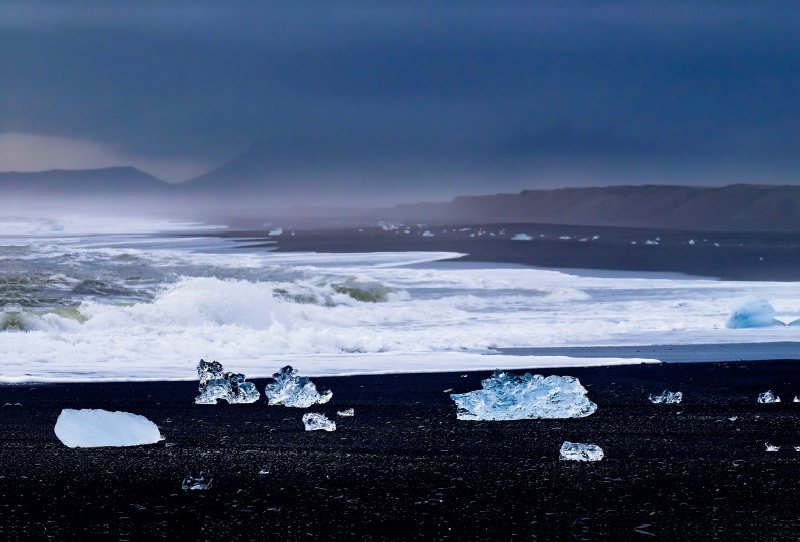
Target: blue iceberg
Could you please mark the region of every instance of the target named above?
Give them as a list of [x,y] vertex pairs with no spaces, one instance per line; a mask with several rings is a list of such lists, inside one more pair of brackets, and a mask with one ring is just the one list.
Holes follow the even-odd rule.
[[742,328],[747,328],[768,327],[776,325],[785,325],[774,318],[775,310],[767,300],[749,296],[732,299],[729,304],[730,310],[731,311],[728,319],[725,324],[727,328],[735,329]]

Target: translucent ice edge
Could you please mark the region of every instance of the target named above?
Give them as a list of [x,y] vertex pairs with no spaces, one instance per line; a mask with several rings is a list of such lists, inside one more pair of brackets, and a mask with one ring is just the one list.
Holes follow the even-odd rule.
[[[447,352],[422,352],[400,353],[389,352],[362,354],[279,355],[266,359],[226,359],[226,364],[247,375],[248,379],[269,378],[282,366],[291,365],[302,369],[303,374],[309,377],[451,372],[466,371],[493,371],[498,365],[508,370],[607,366],[652,363],[662,363],[658,360],[643,358],[585,358],[562,356],[524,356]],[[196,366],[189,362],[178,364],[172,359],[152,358],[138,362],[135,366],[110,362],[105,363],[60,363],[56,367],[48,362],[30,363],[25,366],[4,365],[0,377],[1,383],[62,382],[170,381],[182,381],[197,380]]]
[[588,399],[586,390],[575,377],[551,375],[547,377],[527,373],[519,375],[497,369],[491,377],[481,381],[482,389],[466,393],[449,395],[457,407],[457,416],[458,420],[487,421],[537,419],[558,419],[586,417],[594,413],[598,406]]
[[61,442],[70,448],[81,447],[111,447],[132,446],[156,443],[162,440],[158,427],[152,422],[143,416],[125,412],[114,412],[97,409],[85,409],[79,410],[63,409],[57,420],[55,427],[55,433]]

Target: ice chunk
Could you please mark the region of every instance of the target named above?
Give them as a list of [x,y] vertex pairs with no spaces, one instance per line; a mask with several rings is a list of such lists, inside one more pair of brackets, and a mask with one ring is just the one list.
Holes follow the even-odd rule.
[[143,416],[125,412],[114,412],[97,409],[83,409],[79,410],[63,409],[57,420],[55,427],[55,433],[61,442],[70,448],[81,447],[132,446],[156,443],[162,439],[158,427],[152,422]]
[[270,405],[281,405],[289,407],[306,408],[314,404],[325,404],[332,398],[332,391],[328,390],[322,393],[318,392],[315,385],[306,377],[298,376],[298,371],[287,365],[272,375],[276,382],[266,385],[265,394]]
[[424,237],[433,237],[434,235],[434,234],[427,230],[421,235]]
[[350,417],[354,416],[354,410],[355,409],[351,408],[346,410],[337,412],[337,415],[341,417]]
[[275,230],[272,230],[269,232],[269,236],[280,236],[283,232],[282,227],[281,229],[280,227]]
[[800,452],[800,446],[794,446],[795,451],[796,451]]
[[182,483],[182,490],[204,490],[210,488],[213,479],[202,471],[196,471],[192,470],[187,474]]
[[587,461],[600,461],[604,456],[604,451],[598,446],[593,444],[571,443],[573,442],[564,441],[560,450],[560,460]]
[[450,397],[456,402],[458,420],[510,420],[548,418],[574,418],[587,416],[595,412],[597,405],[589,400],[586,396],[587,391],[576,378],[568,376],[547,376],[526,374],[521,376],[496,370],[491,378],[482,381],[483,389],[463,394],[451,394]]
[[560,236],[559,239],[562,240],[569,240],[572,238],[569,236]]
[[515,235],[511,238],[511,240],[520,241],[529,241],[533,239],[533,237],[525,234],[524,233],[520,233]]
[[758,395],[757,401],[759,403],[781,403],[780,397],[776,395],[770,390],[767,391]]
[[780,448],[780,446],[774,446],[767,442],[765,442],[766,451],[769,452],[775,452],[779,450]]
[[242,403],[252,403],[258,401],[260,394],[253,383],[245,381],[246,377],[242,374],[226,372],[218,361],[208,362],[201,359],[197,369],[200,380],[199,387],[200,395],[195,399],[195,404],[215,404],[221,399],[231,404]]
[[649,398],[650,401],[655,404],[660,404],[662,403],[667,404],[680,403],[682,399],[682,392],[672,392],[664,390],[661,395],[650,395]]
[[302,420],[305,426],[305,431],[313,431],[317,430],[332,431],[336,431],[336,425],[334,421],[329,420],[325,415],[317,413],[307,413],[303,415]]
[[725,326],[732,329],[741,328],[748,328],[767,327],[775,325],[785,325],[774,318],[775,310],[769,302],[763,299],[747,296],[748,297],[735,298],[729,301],[730,314]]
[[795,395],[793,401],[795,403],[796,403],[800,402],[800,397],[799,399],[797,395]]

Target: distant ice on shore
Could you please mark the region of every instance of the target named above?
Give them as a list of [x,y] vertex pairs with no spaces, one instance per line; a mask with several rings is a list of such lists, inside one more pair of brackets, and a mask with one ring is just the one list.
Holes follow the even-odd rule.
[[733,299],[729,302],[730,314],[726,323],[726,327],[733,329],[768,327],[776,325],[784,325],[784,323],[775,319],[776,312],[774,308],[767,300],[758,298],[753,296],[746,296]]

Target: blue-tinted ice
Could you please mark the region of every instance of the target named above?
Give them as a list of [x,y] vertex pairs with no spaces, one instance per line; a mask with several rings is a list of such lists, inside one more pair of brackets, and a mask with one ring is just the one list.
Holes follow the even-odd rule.
[[306,408],[312,405],[327,403],[332,397],[332,391],[328,390],[321,393],[317,391],[316,386],[306,377],[298,376],[298,371],[290,366],[285,366],[272,376],[276,382],[266,385],[265,394],[270,405],[281,405],[289,407]]
[[780,397],[775,394],[770,390],[767,391],[758,395],[757,401],[759,403],[781,403]]
[[195,400],[195,404],[216,404],[218,400],[223,400],[231,404],[240,403],[252,403],[258,401],[260,394],[253,383],[246,382],[246,377],[242,374],[226,372],[218,361],[208,362],[201,359],[197,369],[200,380],[199,388],[200,394]]
[[566,376],[552,376],[532,375],[527,373],[523,376],[496,370],[491,378],[482,381],[483,389],[461,394],[451,394],[450,397],[456,402],[458,420],[512,420],[546,418],[575,418],[588,416],[595,412],[598,406],[586,397],[587,390],[582,386],[577,378]]
[[192,470],[187,474],[182,483],[182,490],[204,490],[210,488],[213,479],[202,471],[196,471]]
[[317,413],[307,413],[303,415],[302,420],[305,426],[305,431],[313,431],[317,430],[332,431],[336,431],[336,423],[328,419],[325,415]]
[[775,310],[769,302],[763,299],[750,296],[732,299],[729,303],[730,314],[725,326],[732,329],[739,328],[748,328],[767,327],[777,325],[785,325],[780,321],[775,319]]
[[670,392],[665,390],[659,395],[650,395],[649,398],[650,401],[655,404],[673,404],[680,403],[682,399],[682,392]]
[[587,461],[598,461],[604,458],[604,452],[599,446],[592,444],[575,443],[564,441],[560,450],[560,460]]

